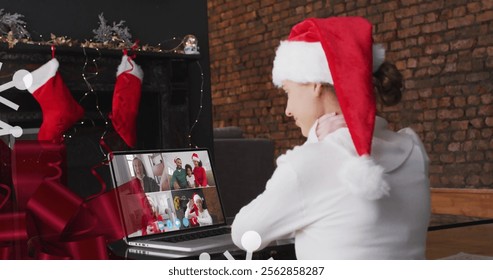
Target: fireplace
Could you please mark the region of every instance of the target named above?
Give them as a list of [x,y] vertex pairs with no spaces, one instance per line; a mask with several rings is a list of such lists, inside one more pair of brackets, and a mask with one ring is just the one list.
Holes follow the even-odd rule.
[[[121,60],[122,52],[115,50],[99,50],[77,47],[57,47],[56,57],[60,63],[59,71],[73,96],[85,110],[84,118],[67,132],[66,142],[67,152],[67,169],[68,187],[82,197],[86,197],[99,191],[100,185],[90,170],[105,158],[98,141],[105,131],[113,131],[105,123],[110,112],[117,67]],[[141,150],[164,148],[184,148],[189,146],[189,137],[190,123],[194,121],[196,113],[191,110],[191,91],[196,89],[201,77],[192,72],[199,60],[199,55],[170,54],[149,52],[138,52],[135,60],[143,69],[144,75],[137,127],[137,144],[136,149]],[[15,141],[20,139],[36,139],[37,130],[42,122],[42,112],[37,102],[28,91],[13,88],[0,92],[1,96],[20,106],[16,111],[0,103],[0,120],[12,126],[21,126],[25,133],[18,139],[3,135],[2,139],[10,145],[15,145]],[[12,80],[12,76],[17,70],[25,69],[31,72],[51,59],[51,51],[49,46],[26,45],[19,44],[10,50],[6,45],[0,45],[0,61],[2,65],[0,72],[0,84],[4,84]],[[110,187],[111,185],[108,167],[96,169]],[[84,64],[86,76],[94,91],[83,98],[89,89],[82,76]],[[97,71],[97,75],[91,74]]]

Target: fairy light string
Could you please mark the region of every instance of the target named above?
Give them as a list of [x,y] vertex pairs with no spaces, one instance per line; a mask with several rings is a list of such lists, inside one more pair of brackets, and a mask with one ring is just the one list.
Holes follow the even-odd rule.
[[[79,103],[82,103],[86,97],[90,95],[94,96],[95,102],[95,107],[97,112],[101,118],[104,122],[104,130],[100,137],[99,136],[100,141],[103,140],[109,129],[109,124],[108,120],[105,115],[102,111],[100,107],[99,96],[94,89],[90,81],[92,79],[96,78],[99,74],[99,67],[97,61],[101,58],[101,54],[98,48],[95,48],[98,54],[97,58],[90,59],[86,51],[86,47],[82,47],[85,58],[84,64],[83,64],[81,76],[88,89],[83,95],[79,101]],[[100,143],[99,148],[104,157],[106,157],[108,150],[102,147]],[[89,63],[89,59],[92,61],[90,62],[94,67],[94,72],[86,71]],[[90,119],[93,126],[96,126],[94,120]],[[80,123],[84,125],[84,120]]]
[[[90,94],[94,96],[95,100],[95,107],[97,111],[100,116],[104,121],[106,126],[109,125],[107,119],[103,113],[100,108],[99,101],[99,97],[89,80],[96,78],[99,74],[99,69],[98,65],[97,60],[101,58],[101,54],[98,48],[94,49],[98,52],[98,57],[91,59],[91,62],[95,68],[95,72],[87,72],[86,69],[88,66],[89,56],[87,55],[86,48],[82,47],[85,59],[82,69],[81,75],[85,84],[87,85],[88,91],[84,93],[79,102],[79,103],[83,102],[86,97]],[[95,121],[91,120],[93,123]]]
[[183,48],[184,45],[186,41],[186,37],[188,36],[186,36],[182,38],[174,37],[163,42],[171,42],[175,41],[180,40],[180,41],[177,45],[173,47],[168,49],[164,49],[159,43],[159,45],[161,52],[166,53],[171,53],[180,52]]
[[[201,82],[200,87],[200,99],[199,108],[196,116],[192,123],[187,135],[189,148],[191,148],[194,146],[193,143],[192,134],[194,130],[200,119],[202,112],[203,108],[204,90],[204,75],[202,67],[199,61],[196,61],[196,65],[198,66],[200,73]],[[189,39],[193,38],[195,44],[197,44],[196,41],[195,36],[191,35],[187,35],[182,38],[178,38],[174,37],[171,39],[164,42],[174,41],[181,40],[177,45],[173,47],[168,49],[164,49],[164,48],[160,46],[161,51],[165,53],[182,53]],[[196,52],[198,55],[198,50]]]
[[192,133],[194,129],[199,121],[202,111],[203,107],[204,89],[204,74],[202,68],[202,67],[199,61],[196,61],[196,65],[198,65],[200,72],[201,79],[200,92],[200,98],[199,109],[197,113],[196,117],[191,126],[188,135],[189,147],[192,148]]

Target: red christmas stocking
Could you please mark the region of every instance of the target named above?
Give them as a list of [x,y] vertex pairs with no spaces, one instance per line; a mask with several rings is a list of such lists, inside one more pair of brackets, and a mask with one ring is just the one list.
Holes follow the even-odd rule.
[[126,55],[124,55],[118,68],[117,77],[112,102],[112,111],[110,115],[114,129],[129,147],[135,147],[137,141],[136,128],[137,117],[141,94],[141,87],[143,76],[143,70],[132,59]]
[[78,120],[84,115],[84,110],[73,98],[69,90],[63,81],[61,76],[58,71],[59,63],[55,57],[31,73],[33,78],[33,84],[27,89],[33,95],[40,105],[43,113],[43,121],[38,134],[38,140],[47,140],[55,143],[59,143],[63,141],[63,133],[73,125]]

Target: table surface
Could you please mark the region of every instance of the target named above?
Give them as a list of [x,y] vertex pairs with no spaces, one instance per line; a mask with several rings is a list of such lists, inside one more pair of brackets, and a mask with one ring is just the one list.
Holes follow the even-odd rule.
[[[462,253],[481,256],[493,257],[493,219],[487,223],[479,224],[466,224],[462,226],[429,231],[427,235],[427,243],[426,258],[430,260],[445,258]],[[275,259],[295,259],[293,243],[288,245],[268,247],[260,252],[254,254],[253,259],[267,259],[272,256]],[[111,258],[120,259],[164,259],[161,257],[131,253],[127,251],[128,247],[123,241],[119,241],[110,245],[111,253]],[[235,259],[245,259],[245,252],[238,250],[229,250]],[[221,252],[210,253],[212,259],[227,259]],[[199,255],[187,257],[184,259],[199,259]]]

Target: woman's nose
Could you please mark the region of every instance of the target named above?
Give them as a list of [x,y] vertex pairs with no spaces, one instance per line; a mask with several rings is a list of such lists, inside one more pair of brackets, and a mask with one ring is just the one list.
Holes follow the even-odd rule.
[[287,105],[285,111],[286,116],[291,117],[292,117],[292,114]]

